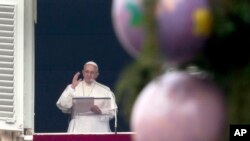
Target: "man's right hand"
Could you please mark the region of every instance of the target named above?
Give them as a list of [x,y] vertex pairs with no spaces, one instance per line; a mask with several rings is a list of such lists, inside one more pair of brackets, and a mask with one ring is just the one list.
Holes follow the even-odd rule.
[[77,72],[74,76],[72,80],[71,86],[74,90],[75,88],[79,83],[81,80],[81,79],[78,80],[80,73],[81,72]]

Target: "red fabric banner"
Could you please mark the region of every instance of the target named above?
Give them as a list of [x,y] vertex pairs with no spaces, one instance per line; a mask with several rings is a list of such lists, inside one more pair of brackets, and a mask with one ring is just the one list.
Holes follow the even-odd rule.
[[116,133],[118,134],[34,134],[33,137],[33,141],[132,141],[132,135],[133,133],[122,134]]

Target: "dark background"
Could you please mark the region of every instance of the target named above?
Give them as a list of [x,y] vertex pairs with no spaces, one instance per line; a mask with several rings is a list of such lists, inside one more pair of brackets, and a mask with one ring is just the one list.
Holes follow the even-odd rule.
[[59,97],[66,86],[70,83],[75,72],[81,70],[83,65],[86,61],[93,60],[98,63],[100,70],[98,81],[108,86],[113,90],[120,73],[124,67],[132,61],[132,59],[121,46],[116,37],[112,24],[111,10],[112,8],[112,0],[37,0],[37,23],[35,26],[35,132],[66,132],[69,120],[68,115],[62,113],[56,106],[56,102]]

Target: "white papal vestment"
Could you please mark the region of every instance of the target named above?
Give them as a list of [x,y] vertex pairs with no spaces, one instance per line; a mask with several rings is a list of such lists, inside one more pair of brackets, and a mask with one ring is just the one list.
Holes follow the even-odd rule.
[[96,97],[94,98],[102,97],[110,97],[111,99],[111,103],[110,108],[111,109],[107,110],[102,109],[103,102],[99,101],[95,101],[94,104],[98,106],[101,110],[102,114],[79,115],[75,116],[69,123],[68,132],[73,133],[79,133],[100,132],[110,132],[109,120],[115,116],[117,110],[117,106],[116,104],[114,95],[110,88],[95,81],[90,85],[87,85],[85,81],[81,81],[76,87],[75,89],[71,88],[71,85],[68,85],[59,98],[56,104],[59,109],[63,111],[62,112],[66,113],[70,113],[73,104],[72,103],[72,98],[75,97],[79,97],[83,96],[88,97]]

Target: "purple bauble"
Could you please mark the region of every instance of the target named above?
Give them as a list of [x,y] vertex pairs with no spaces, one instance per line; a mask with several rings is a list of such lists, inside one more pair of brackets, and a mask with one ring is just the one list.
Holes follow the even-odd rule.
[[[175,64],[182,64],[190,61],[197,55],[204,45],[205,41],[208,37],[210,31],[211,25],[211,17],[209,8],[207,0],[158,0],[156,7],[155,15],[157,34],[157,39],[161,52],[168,62]],[[142,49],[145,38],[145,33],[143,25],[144,20],[143,0],[114,0],[112,10],[112,16],[114,28],[117,36],[119,40],[123,46],[132,56],[136,57]]]
[[142,23],[142,16],[143,18],[141,7],[140,8],[141,4],[136,0],[135,1],[131,0],[113,0],[112,15],[114,28],[119,40],[122,44],[126,51],[131,55],[135,57],[140,51],[141,50],[144,39],[144,33]]
[[225,104],[222,91],[213,83],[207,79],[203,78],[183,72],[169,72],[148,84],[140,94],[136,101],[132,111],[131,122],[131,127],[135,134],[133,137],[134,141],[219,141],[222,137],[226,119],[226,115]]

